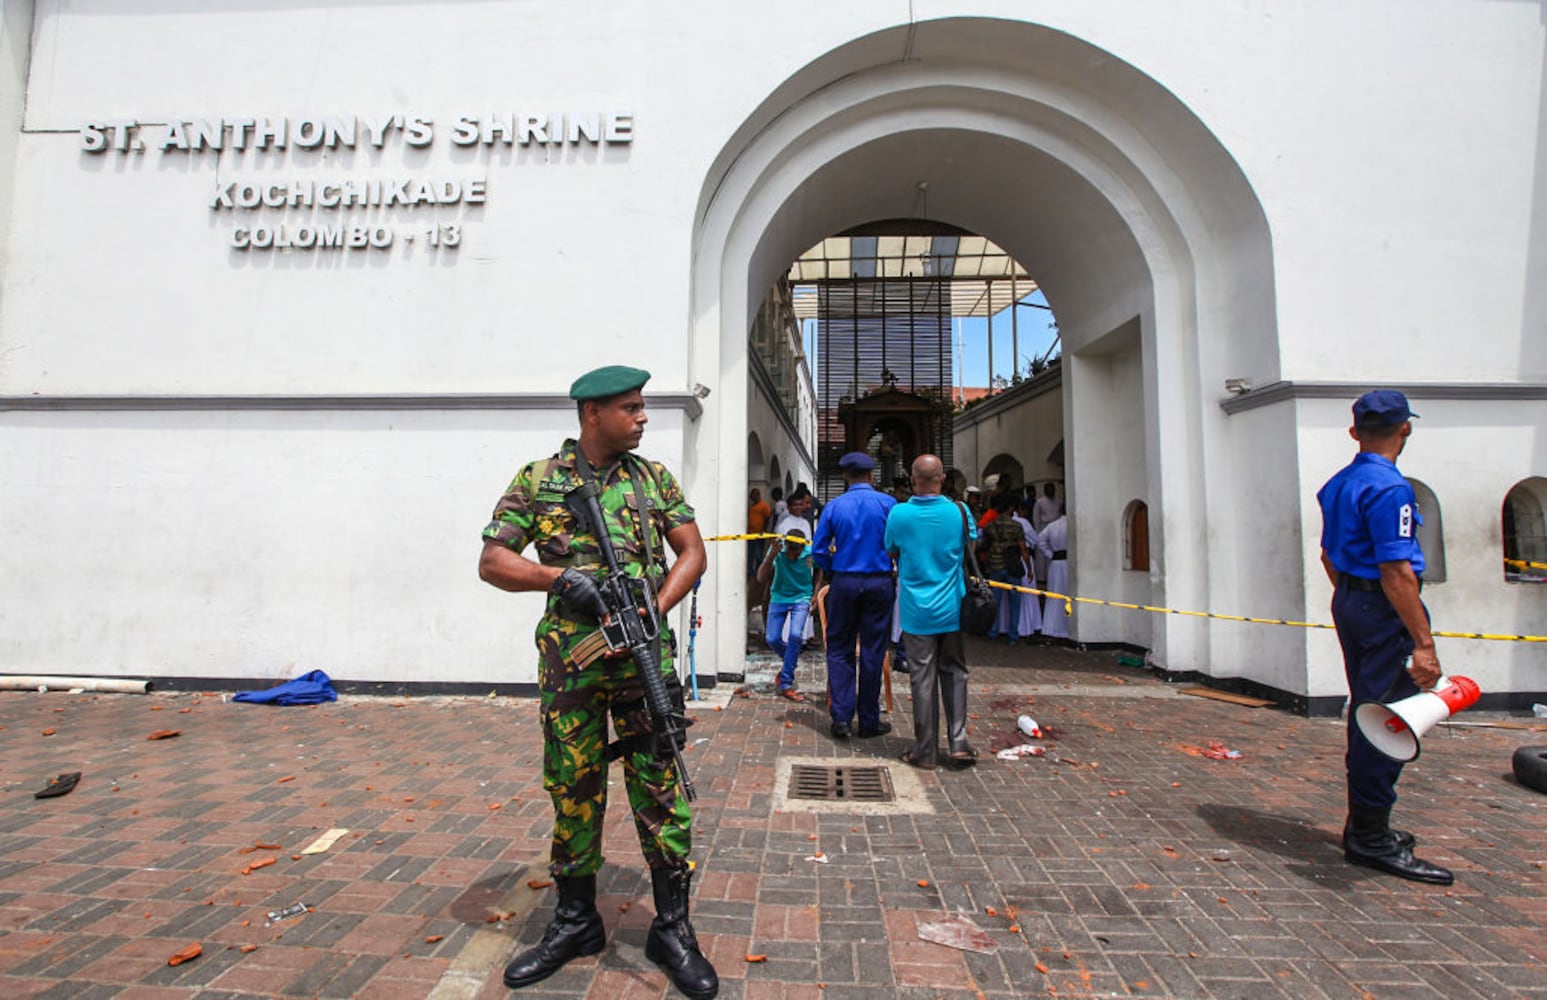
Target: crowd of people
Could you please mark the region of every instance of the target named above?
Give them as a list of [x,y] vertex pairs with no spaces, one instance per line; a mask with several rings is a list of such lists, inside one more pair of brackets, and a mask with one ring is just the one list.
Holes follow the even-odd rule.
[[964,566],[970,545],[988,579],[1009,586],[995,589],[999,613],[987,637],[1013,643],[1038,637],[1066,639],[1070,632],[1062,605],[1055,602],[1045,614],[1041,596],[1010,588],[1061,590],[1067,586],[1067,520],[1054,483],[1023,491],[1006,482],[987,496],[973,486],[957,499],[938,456],[920,455],[907,478],[882,491],[872,482],[875,460],[863,452],[850,452],[839,460],[845,488],[818,517],[809,487],[801,482],[786,499],[776,487],[772,506],[754,488],[749,498],[748,532],[782,536],[765,547],[760,538],[748,543],[754,601],[764,608],[764,640],[781,661],[774,692],[791,701],[806,701],[795,680],[800,651],[815,635],[815,621],[823,619],[830,732],[835,739],[872,738],[892,731],[879,709],[888,651],[896,668],[909,674],[913,689],[915,743],[903,757],[909,764],[930,769],[939,764],[940,707],[944,709],[948,762],[966,767],[977,759],[966,737],[966,663],[958,610],[965,590]]

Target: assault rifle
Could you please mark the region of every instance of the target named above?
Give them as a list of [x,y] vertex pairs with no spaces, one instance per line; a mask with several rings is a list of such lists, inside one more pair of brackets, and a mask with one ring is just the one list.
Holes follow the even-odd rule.
[[[657,645],[660,632],[660,616],[654,588],[647,577],[633,578],[622,572],[608,534],[598,500],[599,489],[593,477],[587,476],[584,485],[570,492],[566,499],[576,514],[595,534],[607,571],[597,582],[607,613],[600,626],[610,650],[627,652],[633,657],[642,680],[651,725],[654,755],[660,760],[670,756],[688,802],[696,800],[696,792],[681,755],[689,719],[676,709],[663,679]],[[647,537],[650,529],[648,511],[640,511]]]

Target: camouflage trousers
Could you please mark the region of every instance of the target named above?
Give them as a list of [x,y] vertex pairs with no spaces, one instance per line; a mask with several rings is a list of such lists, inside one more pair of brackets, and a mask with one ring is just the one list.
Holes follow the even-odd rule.
[[[568,877],[594,874],[603,864],[602,844],[607,794],[607,723],[610,716],[619,741],[645,737],[621,756],[626,789],[644,859],[651,868],[686,868],[691,846],[691,811],[670,758],[659,760],[649,750],[650,719],[636,662],[632,657],[598,659],[580,668],[561,654],[566,642],[558,634],[539,635],[541,718],[544,740],[544,786],[552,798],[555,814],[550,861],[552,875]],[[671,656],[670,637],[663,629],[662,670],[674,690],[678,685]]]

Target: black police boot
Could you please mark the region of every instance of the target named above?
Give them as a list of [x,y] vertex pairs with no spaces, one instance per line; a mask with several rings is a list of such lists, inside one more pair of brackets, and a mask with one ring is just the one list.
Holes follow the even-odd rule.
[[652,922],[645,946],[645,956],[667,971],[675,987],[693,1000],[708,1000],[717,996],[719,983],[716,971],[701,951],[689,919],[689,893],[692,871],[691,867],[678,869],[663,868],[651,870],[656,916]]
[[1345,859],[1352,864],[1376,869],[1405,879],[1438,885],[1451,885],[1455,879],[1449,870],[1413,856],[1410,842],[1404,843],[1399,831],[1389,828],[1389,809],[1376,809],[1351,804],[1343,840]]
[[553,920],[549,924],[540,943],[511,962],[505,969],[503,979],[505,987],[517,989],[545,980],[572,959],[599,953],[605,945],[604,925],[595,905],[596,875],[555,878],[559,900]]

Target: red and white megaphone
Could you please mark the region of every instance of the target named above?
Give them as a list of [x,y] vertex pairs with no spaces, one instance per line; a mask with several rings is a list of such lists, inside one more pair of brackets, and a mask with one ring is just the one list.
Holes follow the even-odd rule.
[[1480,689],[1474,681],[1464,676],[1448,677],[1441,675],[1432,691],[1424,691],[1388,705],[1375,702],[1361,703],[1355,710],[1355,721],[1365,738],[1380,752],[1396,760],[1406,762],[1418,757],[1420,749],[1419,739],[1438,723],[1476,703],[1480,696]]

